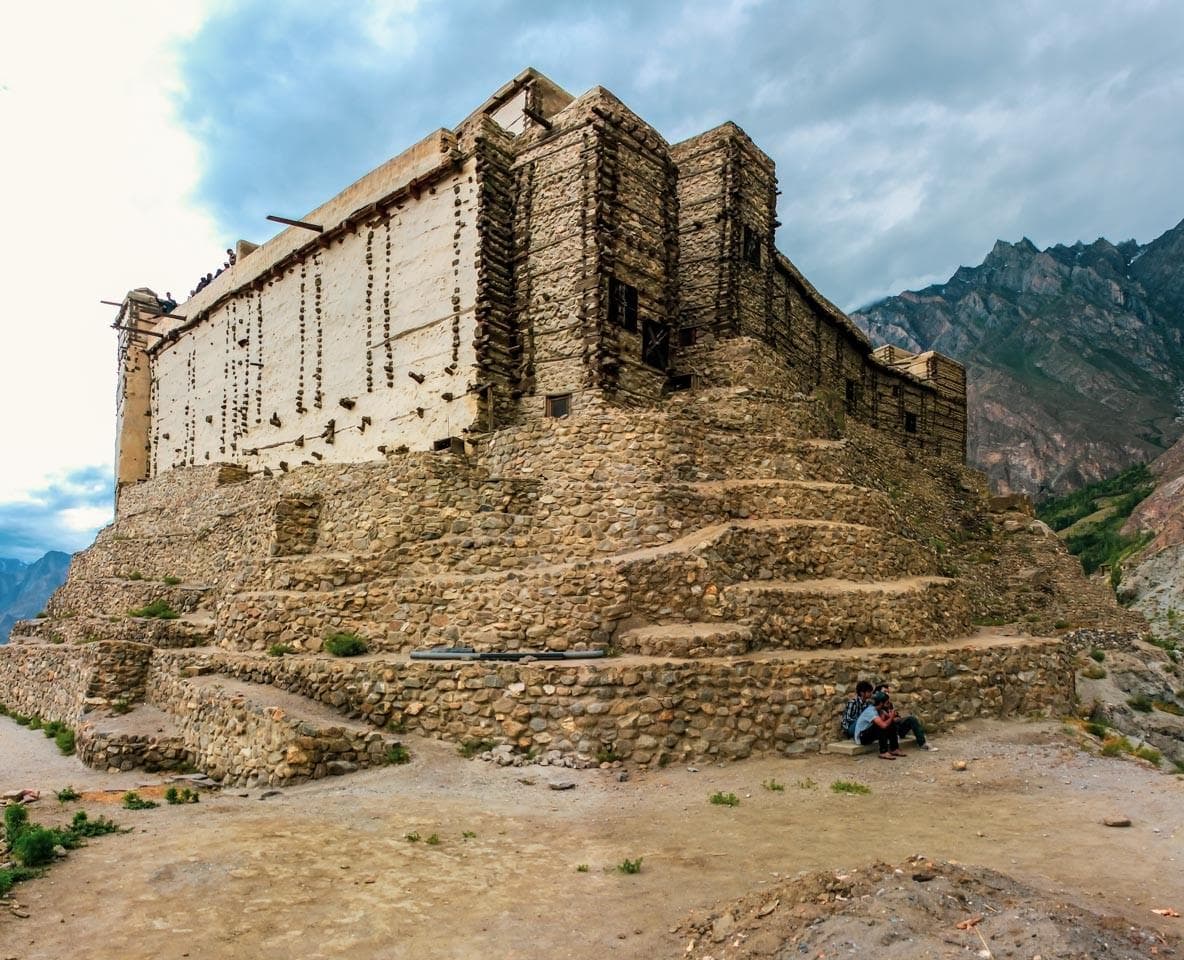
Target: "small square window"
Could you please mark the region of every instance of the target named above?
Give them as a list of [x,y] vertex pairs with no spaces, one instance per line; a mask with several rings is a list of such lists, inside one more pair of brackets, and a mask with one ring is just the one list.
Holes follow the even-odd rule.
[[685,347],[695,345],[699,339],[699,331],[698,327],[684,327],[679,330],[679,344]]
[[638,332],[638,292],[636,288],[613,277],[609,277],[609,286],[608,323],[617,325],[630,332],[634,333]]
[[917,433],[917,414],[910,412],[906,412],[904,415],[904,426],[905,432],[913,434]]
[[748,225],[744,225],[742,233],[742,256],[744,261],[750,265],[760,269],[762,261],[761,252],[761,242],[760,235]]
[[570,413],[571,393],[559,395],[554,395],[546,397],[546,416],[552,418],[567,417]]

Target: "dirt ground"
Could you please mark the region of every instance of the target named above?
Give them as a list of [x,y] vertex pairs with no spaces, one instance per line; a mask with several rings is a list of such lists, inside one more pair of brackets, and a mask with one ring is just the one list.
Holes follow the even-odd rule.
[[[1002,873],[1048,897],[1174,935],[1184,922],[1152,913],[1155,908],[1184,911],[1184,781],[1133,762],[1092,756],[1078,749],[1056,724],[975,722],[937,739],[938,753],[909,752],[901,761],[816,755],[644,772],[619,783],[615,771],[498,767],[461,758],[446,744],[408,739],[412,763],[282,790],[264,799],[259,790],[203,793],[200,804],[133,812],[117,808],[118,793],[160,778],[98,774],[60,755],[46,738],[0,718],[0,790],[34,786],[47,792],[29,812],[46,825],[67,820],[77,808],[106,813],[134,832],[97,838],[37,879],[15,887],[13,908],[0,910],[0,959],[273,958],[521,958],[682,957],[691,931],[736,898],[758,898],[804,871],[866,871],[875,860],[904,865],[914,855]],[[881,932],[869,924],[866,944],[847,939],[841,952],[810,951],[804,942],[768,956],[851,956],[876,948]],[[59,806],[51,792],[69,784],[80,790],[111,789],[108,807],[93,799]],[[1033,937],[997,956],[1040,956],[1040,926]],[[829,786],[839,778],[867,785],[869,795],[837,795]],[[716,791],[735,793],[738,807],[711,805],[708,797]],[[1103,818],[1130,817],[1130,828],[1105,827]],[[632,876],[616,869],[625,859],[643,861]],[[551,781],[573,781],[571,790],[551,790]],[[774,778],[784,790],[761,786]]]

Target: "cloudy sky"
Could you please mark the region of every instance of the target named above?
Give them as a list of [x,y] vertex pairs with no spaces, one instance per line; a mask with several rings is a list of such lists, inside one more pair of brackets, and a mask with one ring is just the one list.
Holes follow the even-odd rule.
[[0,240],[0,404],[7,414],[0,482],[0,555],[32,560],[47,548],[77,549],[110,517],[115,376],[113,310],[99,304],[139,285],[183,295],[237,237],[261,241],[272,234],[265,213],[303,213],[437,126],[452,126],[505,80],[532,64],[573,93],[604,84],[674,141],[732,118],[777,160],[781,188],[779,245],[832,300],[847,308],[948,277],[961,264],[978,264],[996,239],[1030,238],[1040,246],[1097,238],[1150,240],[1184,218],[1184,2],[1032,0],[973,4],[895,0],[569,3],[557,0],[234,2],[76,2],[13,7],[0,39],[0,206],[7,218]]

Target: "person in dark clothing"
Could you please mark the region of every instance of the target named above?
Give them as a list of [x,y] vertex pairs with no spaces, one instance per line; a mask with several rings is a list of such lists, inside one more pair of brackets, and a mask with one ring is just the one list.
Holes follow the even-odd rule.
[[892,703],[890,687],[885,683],[881,683],[876,686],[875,691],[884,693],[888,698],[886,702],[888,711],[892,718],[896,735],[901,739],[910,734],[915,736],[918,747],[926,751],[934,749],[928,744],[924,728],[918,719],[912,715],[901,717]]
[[878,745],[880,758],[890,760],[905,756],[899,749],[899,742],[892,719],[882,708],[888,701],[888,696],[882,692],[874,694],[857,721],[855,732],[856,741],[864,745],[869,745],[874,742]]
[[176,300],[172,297],[171,292],[166,292],[166,296],[160,303],[160,309],[163,314],[169,314],[176,308],[177,304]]

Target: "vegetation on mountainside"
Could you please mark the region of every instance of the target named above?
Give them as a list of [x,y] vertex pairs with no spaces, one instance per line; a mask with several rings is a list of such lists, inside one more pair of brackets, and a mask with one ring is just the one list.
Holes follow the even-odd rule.
[[1155,489],[1155,480],[1146,464],[1137,464],[1108,479],[1089,485],[1068,495],[1047,500],[1037,507],[1037,516],[1061,535],[1071,553],[1079,558],[1085,573],[1090,574],[1101,568],[1110,569],[1112,586],[1117,586],[1123,559],[1143,546],[1149,540],[1149,535],[1123,535],[1120,530],[1136,506]]

